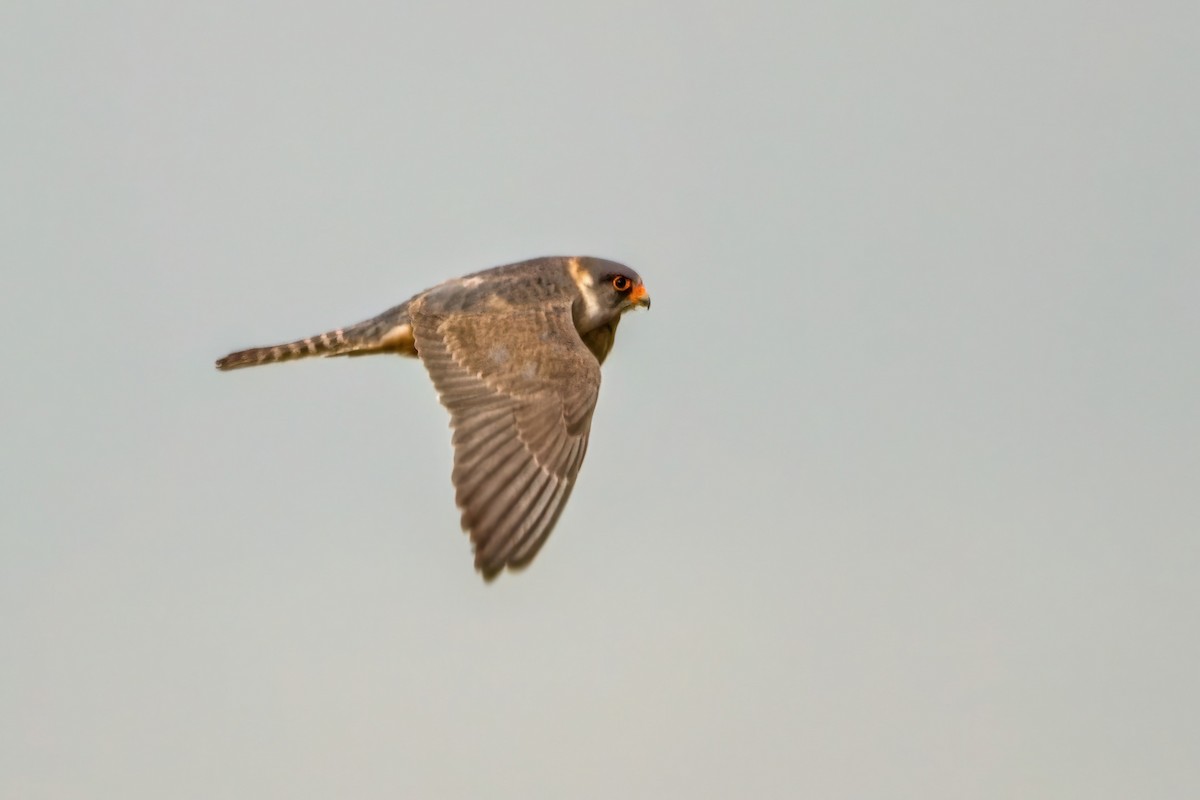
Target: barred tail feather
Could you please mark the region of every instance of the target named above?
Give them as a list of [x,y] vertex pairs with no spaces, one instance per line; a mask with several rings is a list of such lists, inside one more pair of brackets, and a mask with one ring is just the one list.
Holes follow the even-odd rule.
[[344,330],[341,329],[289,343],[272,346],[253,348],[232,353],[216,361],[217,369],[228,370],[293,360],[310,356],[327,356],[346,352],[355,346],[346,339]]
[[416,356],[411,325],[407,313],[407,303],[377,317],[347,328],[334,330],[304,339],[279,345],[252,348],[231,353],[215,362],[218,370],[226,371],[317,356],[361,355],[387,352]]

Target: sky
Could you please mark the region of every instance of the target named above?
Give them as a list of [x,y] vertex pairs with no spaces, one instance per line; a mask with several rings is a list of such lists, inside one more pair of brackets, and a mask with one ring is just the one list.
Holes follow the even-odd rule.
[[[0,793],[11,798],[876,798],[1192,798],[1200,794],[1200,314],[1200,6],[1184,2],[771,2],[253,3],[14,2],[0,27],[0,239],[3,255],[0,325],[9,344],[0,396]],[[626,317],[605,370],[587,461],[557,530],[530,569],[483,584],[452,500],[448,419],[418,362],[389,357],[302,362],[222,375],[211,364],[229,350],[295,339],[367,318],[440,281],[501,263],[559,253],[620,259],[643,274],[654,308]]]

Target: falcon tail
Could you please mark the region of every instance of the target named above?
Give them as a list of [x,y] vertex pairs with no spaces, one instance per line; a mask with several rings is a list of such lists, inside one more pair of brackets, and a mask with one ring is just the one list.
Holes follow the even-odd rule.
[[338,329],[289,343],[253,348],[234,352],[216,361],[216,367],[223,371],[320,356],[350,356],[386,353],[415,356],[416,350],[406,303],[376,317],[350,327]]

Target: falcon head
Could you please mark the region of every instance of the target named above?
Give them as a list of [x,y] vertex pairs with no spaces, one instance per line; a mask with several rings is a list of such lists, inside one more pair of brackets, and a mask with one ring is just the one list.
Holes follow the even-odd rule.
[[568,264],[570,273],[579,291],[579,296],[575,304],[575,317],[577,326],[582,332],[612,323],[623,313],[635,307],[650,308],[651,300],[638,273],[629,267],[613,261],[590,257],[577,257],[569,260]]

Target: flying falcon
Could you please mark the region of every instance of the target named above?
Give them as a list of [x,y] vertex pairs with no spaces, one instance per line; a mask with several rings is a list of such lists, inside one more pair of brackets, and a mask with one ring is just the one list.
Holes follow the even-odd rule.
[[505,570],[528,566],[552,530],[567,501],[585,455],[592,416],[600,387],[600,367],[611,349],[621,314],[635,307],[650,307],[650,298],[638,273],[620,263],[592,257],[545,257],[493,268],[442,283],[367,321],[294,342],[233,352],[215,363],[221,371],[317,356],[355,356],[387,353],[421,358],[451,419],[454,462],[452,476],[463,529],[472,537],[476,569],[489,581]]

